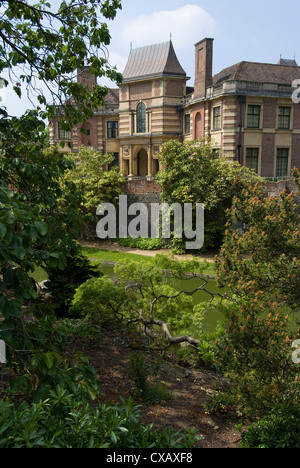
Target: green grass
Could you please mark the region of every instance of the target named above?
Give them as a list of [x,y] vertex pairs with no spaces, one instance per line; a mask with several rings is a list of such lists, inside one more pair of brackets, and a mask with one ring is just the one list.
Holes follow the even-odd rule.
[[[144,263],[154,263],[155,257],[130,253],[113,251],[105,250],[94,248],[83,247],[82,250],[85,255],[89,258],[94,261],[105,262],[119,262],[132,260],[133,261]],[[215,275],[215,270],[214,263],[209,263],[207,268],[204,273],[208,275]]]
[[154,263],[154,257],[147,256],[122,252],[103,250],[95,248],[91,248],[83,247],[82,250],[84,254],[93,260],[104,262],[119,262],[128,260],[132,260],[143,263]]

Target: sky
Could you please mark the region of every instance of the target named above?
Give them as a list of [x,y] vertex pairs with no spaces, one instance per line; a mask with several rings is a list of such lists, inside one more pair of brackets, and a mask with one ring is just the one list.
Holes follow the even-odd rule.
[[[171,38],[178,58],[187,75],[191,78],[187,86],[193,86],[194,72],[194,44],[205,37],[214,38],[213,74],[217,73],[225,68],[243,60],[268,63],[277,63],[280,57],[293,59],[295,57],[300,66],[300,5],[299,0],[288,0],[284,2],[277,0],[251,0],[251,2],[242,2],[238,0],[189,0],[155,0],[151,1],[135,0],[122,0],[122,8],[113,21],[109,21],[108,24],[112,39],[109,48],[109,61],[111,65],[115,65],[120,73],[124,70],[131,47],[134,48],[167,41]],[[6,89],[5,104],[12,115],[20,115],[27,108],[32,108],[32,104],[24,96],[21,100],[10,91]],[[61,0],[50,0],[53,6],[60,4]],[[117,87],[112,82],[104,81],[106,86]]]

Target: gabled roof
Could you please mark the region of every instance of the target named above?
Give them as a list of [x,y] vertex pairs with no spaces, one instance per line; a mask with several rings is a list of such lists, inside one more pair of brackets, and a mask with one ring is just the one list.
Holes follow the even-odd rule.
[[298,65],[295,59],[293,60],[289,59],[285,59],[281,58],[280,59],[278,63],[279,65],[290,66],[295,66],[297,67]]
[[293,64],[287,65],[282,63],[276,64],[269,64],[243,61],[225,69],[213,77],[213,85],[216,86],[220,85],[226,81],[243,81],[265,83],[270,83],[286,85],[291,85],[295,79],[299,79],[300,73],[300,67]]
[[131,49],[127,64],[123,73],[123,82],[129,82],[138,80],[164,76],[164,75],[186,77],[186,74],[179,62],[171,41],[166,42],[139,48]]

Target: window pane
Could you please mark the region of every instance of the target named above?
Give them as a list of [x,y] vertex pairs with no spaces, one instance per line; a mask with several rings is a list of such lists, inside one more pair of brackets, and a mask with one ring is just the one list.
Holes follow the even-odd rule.
[[137,133],[146,133],[146,108],[144,103],[140,103],[137,108]]
[[277,156],[276,173],[276,177],[287,177],[288,175],[289,154],[289,149],[278,149],[277,152]]
[[278,126],[279,129],[290,129],[290,128],[291,108],[287,107],[279,107],[279,111]]
[[58,124],[58,139],[63,139],[61,140],[69,139],[71,138],[71,134],[70,132],[65,130],[61,128],[61,124],[59,122]]
[[220,129],[221,127],[221,107],[217,107],[213,109],[213,129]]
[[107,122],[107,138],[117,138],[118,136],[118,122],[116,121],[110,121],[112,122]]
[[248,114],[247,127],[250,128],[260,128],[260,114],[261,106],[251,105],[249,106],[248,107]]
[[190,114],[186,114],[188,115],[185,115],[185,134],[189,134],[190,132]]
[[257,148],[247,148],[246,153],[246,167],[253,170],[257,173],[258,173],[259,165],[259,149]]

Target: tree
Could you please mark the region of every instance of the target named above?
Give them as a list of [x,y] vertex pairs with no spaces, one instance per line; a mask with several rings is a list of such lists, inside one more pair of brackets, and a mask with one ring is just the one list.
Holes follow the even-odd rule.
[[205,247],[209,249],[219,248],[223,242],[224,228],[226,221],[226,211],[231,205],[233,196],[240,194],[245,187],[260,181],[259,177],[251,171],[237,163],[230,162],[224,157],[215,157],[211,142],[203,139],[202,140],[183,143],[175,140],[164,144],[160,155],[160,162],[165,168],[158,173],[157,182],[161,185],[163,202],[172,203],[203,203],[205,210]]
[[[77,123],[84,122],[85,118],[91,117],[94,109],[101,105],[107,91],[106,87],[98,85],[92,90],[74,81],[74,74],[77,69],[89,64],[91,73],[97,77],[107,76],[114,81],[120,82],[121,76],[114,67],[110,66],[107,48],[110,42],[110,35],[105,19],[113,19],[121,5],[121,0],[91,0],[82,2],[77,0],[63,1],[57,9],[45,0],[40,0],[35,4],[22,0],[2,0],[1,5],[0,36],[0,75],[6,86],[11,82],[17,95],[21,98],[22,93],[21,88],[23,82],[26,86],[29,97],[35,96],[40,104],[45,106],[45,111],[41,113],[42,117],[52,118],[55,113],[55,105],[62,104],[64,111],[62,122],[65,129],[69,130]],[[38,88],[40,82],[47,91]],[[52,97],[51,103],[48,96]],[[2,114],[6,113],[2,108]]]
[[[244,190],[244,198],[234,197],[233,204],[226,229],[225,242],[221,250],[221,255],[217,260],[217,268],[220,284],[229,284],[235,294],[241,296],[252,296],[264,294],[267,298],[277,302],[279,306],[288,306],[294,310],[299,310],[300,298],[300,223],[299,208],[295,200],[296,193],[284,191],[279,197],[265,197],[260,187],[253,186]],[[245,226],[244,231],[234,229],[237,224]],[[299,179],[299,173],[295,171],[295,177]]]
[[[66,171],[62,179],[62,185],[65,186],[70,183],[74,183],[81,197],[79,208],[81,215],[86,219],[87,223],[96,222],[96,210],[99,205],[104,202],[111,203],[118,203],[118,197],[123,193],[121,189],[121,184],[125,181],[117,165],[110,167],[113,162],[113,155],[105,155],[98,151],[81,146],[78,154],[71,154],[67,157],[73,162],[72,168]],[[107,166],[110,169],[106,170]]]
[[[149,346],[155,349],[166,349],[173,345],[178,345],[182,343],[187,343],[197,349],[200,340],[193,337],[190,332],[193,319],[197,314],[197,308],[194,308],[193,295],[199,291],[205,291],[213,298],[219,295],[209,292],[206,288],[207,280],[203,278],[203,272],[207,267],[207,261],[191,260],[181,261],[162,255],[156,255],[155,264],[143,265],[134,261],[115,265],[115,279],[108,278],[90,279],[79,287],[75,294],[70,313],[80,314],[91,323],[93,327],[101,325],[109,321],[113,323],[119,321],[124,324],[133,325],[144,331],[149,340]],[[195,278],[199,278],[199,285],[192,292],[184,288],[180,291],[167,284],[165,280],[166,274],[170,278],[184,280]]]
[[[73,168],[73,163],[62,155],[56,148],[45,148],[46,134],[43,118],[51,118],[54,114],[54,99],[63,104],[65,129],[69,129],[92,115],[93,109],[102,104],[107,88],[97,85],[93,90],[74,82],[72,74],[79,68],[88,63],[93,74],[98,77],[108,76],[118,81],[122,77],[109,65],[106,50],[110,38],[107,26],[102,18],[113,18],[121,5],[119,0],[63,1],[57,11],[44,0],[40,0],[36,5],[20,0],[3,0],[1,4],[0,35],[0,72],[5,86],[11,82],[17,95],[22,96],[21,84],[25,83],[30,97],[36,95],[40,104],[45,106],[44,110],[27,111],[21,118],[9,116],[4,107],[0,109],[0,311],[0,335],[7,347],[7,366],[15,368],[21,376],[22,390],[36,393],[36,398],[45,396],[45,391],[55,384],[61,384],[62,361],[58,352],[66,337],[66,331],[58,325],[51,304],[39,303],[32,275],[36,267],[65,269],[70,253],[78,252],[76,241],[82,219],[78,210],[80,195],[72,181],[68,182],[62,191],[61,180],[65,171]],[[36,87],[39,79],[49,91],[53,99],[48,103],[45,93]]]
[[[229,215],[225,240],[220,256],[216,260],[219,285],[231,288],[233,295],[225,312],[228,320],[224,339],[219,342],[219,359],[233,384],[236,400],[253,415],[261,415],[269,412],[275,401],[290,405],[299,403],[299,366],[293,362],[292,356],[293,352],[292,344],[298,339],[295,314],[299,309],[300,263],[299,254],[300,216],[294,193],[283,192],[279,197],[266,197],[257,185],[249,188],[239,197],[235,197]],[[299,182],[299,173],[295,171],[296,184]],[[244,230],[235,228],[237,223],[244,226]]]
[[[27,367],[35,352],[40,352],[46,349],[55,351],[63,337],[55,326],[55,319],[52,309],[49,305],[39,303],[32,275],[37,266],[62,269],[66,267],[67,256],[70,249],[76,249],[76,238],[80,222],[78,214],[78,194],[74,185],[63,192],[60,186],[60,178],[65,170],[71,166],[70,161],[64,159],[56,148],[43,150],[42,143],[44,137],[42,124],[33,110],[19,119],[0,119],[0,147],[1,151],[0,162],[0,233],[1,237],[0,252],[1,291],[0,300],[0,309],[3,320],[0,325],[1,338],[6,342],[8,365]],[[61,210],[61,200],[69,209]],[[28,317],[35,317],[33,321]]]

